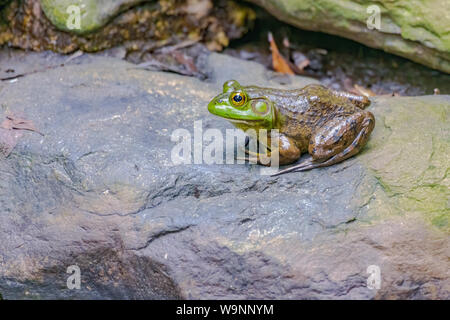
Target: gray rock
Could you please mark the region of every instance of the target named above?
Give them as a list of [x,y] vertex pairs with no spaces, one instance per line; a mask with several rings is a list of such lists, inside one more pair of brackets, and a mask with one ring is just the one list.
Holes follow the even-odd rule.
[[[0,160],[0,292],[5,299],[49,298],[120,299],[216,299],[220,298],[343,299],[405,298],[414,299],[449,299],[449,293],[448,153],[449,145],[448,117],[450,96],[435,96],[406,98],[376,97],[370,109],[376,116],[377,124],[369,143],[360,155],[332,167],[274,177],[261,175],[259,165],[173,165],[171,133],[178,128],[185,128],[193,134],[193,121],[202,120],[203,128],[232,129],[229,123],[207,113],[206,104],[219,91],[224,80],[235,79],[241,83],[296,88],[313,81],[299,77],[281,79],[285,85],[259,65],[212,53],[209,59],[211,77],[208,82],[169,73],[145,71],[119,59],[84,54],[62,67],[48,69],[0,84],[1,119],[9,113],[31,120],[44,136],[27,131],[9,156]],[[78,265],[81,271],[81,290],[67,289],[67,267]],[[378,265],[381,272],[381,288],[375,291],[367,287],[369,265]]]

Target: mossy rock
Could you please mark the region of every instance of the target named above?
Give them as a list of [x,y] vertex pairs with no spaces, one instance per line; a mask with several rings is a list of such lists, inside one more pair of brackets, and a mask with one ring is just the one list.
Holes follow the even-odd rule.
[[213,4],[212,0],[190,1],[168,0],[147,1],[137,0],[92,1],[88,0],[61,1],[45,0],[40,1],[28,0],[26,1],[12,1],[2,9],[0,29],[0,45],[5,44],[12,47],[38,51],[50,50],[62,53],[70,53],[79,50],[93,52],[121,45],[127,48],[127,51],[135,52],[139,50],[145,51],[148,46],[157,47],[180,42],[185,40],[202,42],[211,50],[219,50],[228,45],[230,40],[242,37],[248,30],[255,18],[253,10],[232,1],[218,0]]
[[[300,28],[328,33],[348,38],[372,47],[381,49],[407,58],[435,69],[450,73],[450,12],[450,8],[447,0],[343,0],[339,1],[329,0],[250,0],[266,9],[277,18]],[[368,19],[375,13],[368,8],[374,5],[380,10],[380,28],[368,29]]]
[[[58,29],[72,32],[78,34],[85,34],[98,29],[105,25],[110,19],[122,11],[144,0],[57,0],[41,0],[41,6],[45,14],[48,18]],[[80,14],[80,21],[79,28],[75,28],[69,23],[72,19],[71,15],[78,9]]]
[[377,199],[385,199],[380,202],[374,201],[368,216],[384,219],[386,211],[403,216],[411,214],[419,214],[431,225],[449,234],[450,230],[449,217],[449,189],[448,170],[449,156],[446,150],[450,150],[450,132],[447,125],[449,120],[450,112],[450,101],[449,96],[425,96],[421,97],[405,97],[391,98],[377,97],[372,107],[377,120],[377,125],[361,159],[372,173],[377,182],[377,187],[370,191],[373,197]]

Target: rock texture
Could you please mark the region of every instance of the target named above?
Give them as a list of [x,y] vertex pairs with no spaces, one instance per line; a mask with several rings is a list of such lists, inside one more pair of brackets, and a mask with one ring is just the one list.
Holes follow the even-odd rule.
[[[38,51],[49,50],[64,53],[68,53],[78,50],[93,52],[124,44],[131,51],[148,52],[162,46],[172,45],[184,41],[199,41],[205,43],[210,50],[219,50],[228,45],[229,40],[244,36],[255,16],[253,11],[232,1],[216,0],[213,5],[212,0],[187,1],[166,0],[152,1],[124,0],[107,1],[83,0],[71,1],[33,0],[12,1],[3,8],[0,17],[0,44]],[[74,11],[72,6],[78,7],[80,11],[79,29]],[[142,1],[142,5],[135,5]]]
[[[143,1],[141,0],[102,0],[98,1],[84,0],[79,0],[75,1],[71,0],[41,0],[40,2],[43,10],[46,15],[55,26],[62,30],[69,32],[73,32],[82,34],[90,32],[100,28],[103,26],[116,15],[125,10]],[[77,6],[80,10],[80,29],[76,29],[68,28],[67,21],[70,20],[70,9],[68,13],[69,6]]]
[[[343,0],[339,1],[329,0],[250,0],[266,9],[277,18],[300,28],[328,33],[348,38],[362,43],[371,47],[378,48],[407,58],[435,69],[450,73],[450,5],[447,0],[394,0]],[[369,6],[377,6],[380,11],[380,29],[369,29],[366,22],[370,19],[371,24],[376,21],[371,18],[375,11],[368,11]]]
[[[301,87],[312,80],[303,78],[281,78],[289,84],[282,85],[260,65],[212,53],[209,60],[211,78],[206,82],[169,73],[145,71],[119,59],[84,55],[58,68],[48,69],[0,84],[0,118],[10,113],[31,120],[43,136],[27,131],[9,156],[0,160],[0,292],[4,299],[74,298],[195,299],[242,298],[318,299],[322,298],[341,299],[450,299],[449,255],[450,242],[448,165],[450,96],[400,97],[375,97],[370,110],[375,114],[377,123],[369,143],[361,154],[333,167],[275,177],[260,175],[260,167],[252,165],[172,165],[170,154],[175,144],[170,137],[175,128],[184,128],[193,133],[193,121],[203,120],[203,128],[232,128],[227,122],[207,114],[206,103],[219,91],[224,80],[234,78],[242,83],[272,86]],[[381,286],[378,291],[367,288],[367,267],[378,265],[381,272]],[[81,271],[81,289],[68,289],[66,269],[77,264]],[[26,57],[17,62],[12,58],[1,62],[10,65],[26,63]]]

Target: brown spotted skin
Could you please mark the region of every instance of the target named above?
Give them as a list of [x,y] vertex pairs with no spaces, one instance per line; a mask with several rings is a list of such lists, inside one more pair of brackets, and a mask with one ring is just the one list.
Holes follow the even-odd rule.
[[273,102],[275,109],[275,116],[273,128],[280,130],[280,141],[279,152],[281,165],[292,163],[298,160],[301,154],[307,152],[311,155],[311,159],[300,164],[282,171],[277,174],[293,171],[302,171],[331,165],[344,160],[358,153],[366,143],[375,125],[374,116],[370,112],[362,110],[371,103],[367,98],[343,92],[334,91],[320,85],[310,85],[301,89],[293,90],[285,90],[254,87],[255,86],[243,87],[250,99],[264,97]]

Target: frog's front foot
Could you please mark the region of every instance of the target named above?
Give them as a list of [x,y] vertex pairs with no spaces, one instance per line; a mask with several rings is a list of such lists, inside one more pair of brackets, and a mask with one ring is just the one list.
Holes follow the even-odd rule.
[[361,111],[344,118],[336,118],[329,121],[320,128],[315,133],[310,139],[308,151],[312,158],[297,165],[278,172],[274,176],[293,171],[304,171],[320,167],[329,166],[342,161],[358,153],[366,143],[375,125],[375,120],[373,114],[367,111]]
[[259,146],[261,152],[257,152],[246,149],[244,149],[245,154],[249,156],[249,158],[245,158],[241,157],[235,159],[239,160],[247,160],[253,163],[266,166],[274,166],[290,164],[298,160],[301,156],[301,152],[292,139],[282,134],[276,132],[272,132],[270,137],[262,140],[258,140]]

